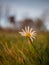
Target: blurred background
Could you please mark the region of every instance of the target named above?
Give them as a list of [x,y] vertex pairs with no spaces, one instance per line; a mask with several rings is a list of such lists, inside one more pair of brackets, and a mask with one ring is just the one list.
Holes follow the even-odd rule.
[[26,26],[29,26],[33,28],[34,30],[39,31],[49,31],[49,0],[0,0],[0,30],[9,31],[19,31]]
[[[0,0],[0,65],[49,65],[49,0]],[[34,34],[34,32],[31,33],[33,33],[33,37],[32,35],[30,38],[32,37],[33,41],[32,43],[29,38],[25,37],[20,35],[18,32],[21,31],[22,27],[24,30],[25,26],[27,27],[28,25],[31,29],[32,26],[33,30],[35,30],[37,33],[37,35]],[[37,37],[34,37],[35,36]]]

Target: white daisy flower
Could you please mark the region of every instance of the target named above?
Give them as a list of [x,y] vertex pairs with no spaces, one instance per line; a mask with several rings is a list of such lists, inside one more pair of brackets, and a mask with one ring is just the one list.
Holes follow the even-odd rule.
[[31,30],[28,25],[28,27],[24,27],[26,28],[21,30],[23,31],[18,33],[22,34],[20,35],[27,37],[31,39],[32,42],[34,38],[35,40],[36,32],[37,31],[33,31],[32,27]]

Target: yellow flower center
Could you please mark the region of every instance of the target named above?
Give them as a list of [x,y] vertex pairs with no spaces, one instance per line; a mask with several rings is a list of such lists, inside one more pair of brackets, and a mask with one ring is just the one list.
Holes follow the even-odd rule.
[[30,37],[31,35],[28,31],[26,34],[27,37]]

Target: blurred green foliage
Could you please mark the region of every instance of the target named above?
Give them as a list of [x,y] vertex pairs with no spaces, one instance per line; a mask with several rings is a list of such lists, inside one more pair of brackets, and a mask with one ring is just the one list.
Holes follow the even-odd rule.
[[[2,34],[0,31],[0,65],[49,65],[49,32],[43,33],[45,32],[39,33],[38,33],[35,40],[34,40],[32,44],[31,45],[31,43],[28,42],[28,38],[23,37],[19,34],[15,32],[15,33],[10,32],[12,33],[6,33],[2,32]],[[32,47],[34,46],[32,45],[33,43],[35,45],[35,48]],[[35,49],[36,48],[37,51],[35,51]],[[38,51],[38,53],[36,52]]]

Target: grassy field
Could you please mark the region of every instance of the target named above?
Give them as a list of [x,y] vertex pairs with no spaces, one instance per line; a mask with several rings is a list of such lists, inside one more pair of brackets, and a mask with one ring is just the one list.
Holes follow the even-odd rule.
[[34,40],[32,44],[30,43],[28,38],[24,37],[23,37],[19,34],[15,32],[16,33],[10,33],[0,32],[0,65],[49,65],[49,32],[43,33],[45,32],[41,33],[37,33],[36,39]]

